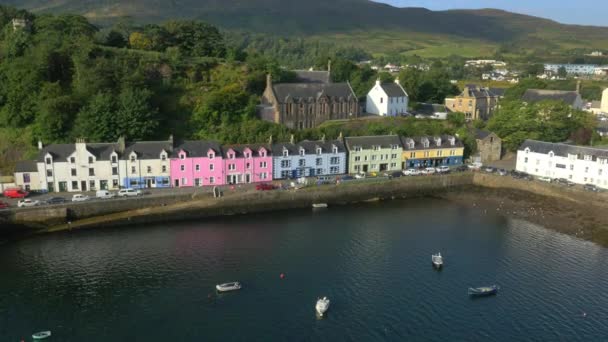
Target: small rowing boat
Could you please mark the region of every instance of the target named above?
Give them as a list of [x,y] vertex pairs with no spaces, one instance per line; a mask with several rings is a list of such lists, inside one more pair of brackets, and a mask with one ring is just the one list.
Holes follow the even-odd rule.
[[327,203],[315,203],[311,206],[314,208],[326,208],[328,207]]
[[318,299],[316,305],[316,310],[319,315],[319,316],[323,317],[324,313],[328,310],[330,304],[330,300],[326,297],[324,297]]
[[484,287],[470,288],[468,289],[468,293],[469,295],[474,297],[483,296],[488,296],[497,294],[499,287],[496,285],[491,285],[493,286]]
[[230,282],[228,283],[220,284],[216,285],[216,288],[218,292],[226,292],[233,291],[241,289],[242,285],[238,282]]
[[440,252],[432,255],[432,262],[433,266],[437,268],[441,268],[443,265],[443,259]]
[[40,331],[42,332],[38,332],[32,335],[32,338],[35,340],[39,340],[47,338],[51,336],[51,331]]

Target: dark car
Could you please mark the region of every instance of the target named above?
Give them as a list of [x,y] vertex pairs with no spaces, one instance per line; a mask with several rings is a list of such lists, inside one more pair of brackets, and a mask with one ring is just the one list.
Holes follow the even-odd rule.
[[263,191],[275,190],[275,186],[271,184],[267,183],[261,183],[256,185],[256,190]]
[[340,181],[348,181],[356,179],[352,176],[347,175],[342,177],[341,176]]
[[0,209],[5,209],[9,208],[9,204],[5,202],[0,201]]
[[560,178],[556,180],[557,183],[561,185],[572,186],[573,186],[576,184],[564,178]]
[[68,202],[65,198],[59,197],[53,197],[48,199],[44,202],[47,204],[62,204]]
[[458,166],[455,170],[459,172],[464,172],[469,170],[469,168],[465,165],[462,165]]
[[596,186],[592,184],[585,184],[583,188],[588,191],[597,192],[599,191],[599,188]]
[[403,176],[403,173],[400,171],[395,171],[397,172],[393,172],[390,174],[390,178],[398,178]]

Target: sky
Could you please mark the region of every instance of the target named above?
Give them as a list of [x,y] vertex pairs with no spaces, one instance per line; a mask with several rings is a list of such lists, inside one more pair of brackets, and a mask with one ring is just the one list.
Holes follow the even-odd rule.
[[579,0],[575,1],[553,0],[376,0],[374,1],[387,3],[399,7],[424,7],[433,10],[461,9],[497,8],[513,12],[537,16],[554,20],[562,23],[587,25],[608,26],[608,16],[605,15],[608,11],[608,1],[604,0]]

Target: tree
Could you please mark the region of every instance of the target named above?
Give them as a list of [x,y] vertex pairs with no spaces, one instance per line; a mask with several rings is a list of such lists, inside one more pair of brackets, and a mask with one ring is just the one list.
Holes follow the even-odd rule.
[[151,50],[153,45],[152,40],[143,33],[137,31],[130,34],[129,39],[129,44],[131,48],[141,50]]
[[119,136],[119,132],[115,129],[119,126],[116,115],[117,111],[117,106],[115,97],[112,93],[100,92],[92,97],[88,103],[78,113],[75,125],[74,133],[74,137],[86,137],[88,141],[94,142],[111,141],[115,141]]
[[566,78],[568,74],[566,68],[563,66],[562,66],[558,69],[557,73],[558,77],[562,78]]
[[144,140],[153,136],[156,128],[158,128],[157,109],[151,107],[150,102],[153,93],[146,89],[125,88],[120,94],[118,98],[117,113],[117,133],[121,136],[125,136],[133,140]]
[[74,117],[78,109],[78,103],[70,95],[65,95],[57,82],[44,85],[41,91],[38,102],[38,115],[36,119],[36,135],[44,141],[66,141],[68,134],[71,129]]
[[111,30],[107,35],[105,41],[105,45],[113,47],[121,48],[126,46],[127,45],[127,41],[123,35],[119,32],[114,30]]
[[169,21],[162,26],[170,34],[175,45],[179,47],[181,52],[189,56],[195,56],[224,57],[226,52],[226,47],[222,36],[216,27],[202,22],[192,21]]

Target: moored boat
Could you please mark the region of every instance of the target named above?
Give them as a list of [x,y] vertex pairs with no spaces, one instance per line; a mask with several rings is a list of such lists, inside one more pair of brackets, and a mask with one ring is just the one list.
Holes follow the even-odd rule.
[[330,304],[330,300],[326,297],[325,297],[317,299],[316,308],[317,313],[321,316],[325,315],[324,314],[328,309]]
[[499,288],[496,284],[491,286],[484,287],[470,288],[468,290],[468,294],[471,296],[488,296],[497,294]]
[[327,203],[315,203],[311,206],[314,208],[326,208],[328,207]]
[[218,292],[226,292],[233,291],[241,289],[242,285],[238,282],[230,282],[228,283],[220,284],[216,285],[216,288]]
[[440,252],[432,255],[432,264],[437,268],[441,268],[443,265],[443,259]]
[[51,331],[40,331],[42,332],[38,332],[32,335],[32,337],[34,340],[38,340],[47,338],[51,336]]

